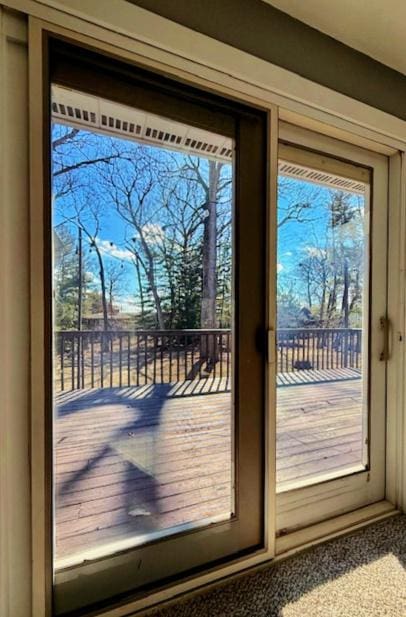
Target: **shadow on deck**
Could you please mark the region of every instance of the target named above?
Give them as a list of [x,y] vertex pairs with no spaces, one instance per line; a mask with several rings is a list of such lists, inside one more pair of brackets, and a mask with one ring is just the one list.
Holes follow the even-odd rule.
[[[141,540],[166,530],[229,517],[233,511],[233,474],[231,458],[232,434],[231,392],[224,392],[224,383],[204,383],[161,384],[150,386],[78,390],[56,396],[55,448],[56,452],[56,557],[60,567],[76,560],[102,548],[108,553],[107,545],[135,538]],[[278,376],[278,389],[277,444],[277,479],[278,489],[332,470],[344,469],[361,461],[362,453],[361,381],[359,373],[337,371],[319,371],[317,375],[303,375],[306,371]]]

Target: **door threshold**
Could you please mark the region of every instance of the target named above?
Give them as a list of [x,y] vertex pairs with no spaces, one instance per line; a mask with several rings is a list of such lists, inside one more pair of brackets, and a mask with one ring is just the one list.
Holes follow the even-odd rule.
[[298,530],[293,531],[277,538],[275,548],[275,553],[277,557],[284,557],[335,537],[349,533],[369,524],[400,513],[393,504],[386,500],[378,502],[353,511]]
[[180,590],[183,586],[166,590],[166,597],[154,602],[152,596],[146,606],[140,609],[140,615],[148,614],[152,608],[156,610],[175,605],[181,600],[189,599],[201,593],[219,588],[249,573],[254,573],[262,570],[310,547],[340,536],[348,534],[361,528],[401,513],[388,501],[384,500],[379,502],[333,518],[323,522],[295,531],[276,539],[276,550],[274,559],[264,555],[262,560],[259,555],[259,562],[253,565],[248,565],[244,560],[240,562],[239,567],[232,574],[222,575],[221,569],[215,570],[210,574],[198,576],[189,582],[191,586],[187,589]]

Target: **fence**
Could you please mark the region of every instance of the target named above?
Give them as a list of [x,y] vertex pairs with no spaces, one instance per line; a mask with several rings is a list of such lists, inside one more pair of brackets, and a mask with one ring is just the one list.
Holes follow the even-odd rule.
[[[132,386],[163,383],[182,382],[196,379],[217,380],[216,392],[230,390],[232,337],[229,329],[195,330],[83,331],[60,331],[55,334],[55,390]],[[300,329],[279,329],[277,333],[277,372],[282,373],[309,370],[348,368],[361,369],[361,329],[336,329],[304,328]]]
[[81,331],[65,331],[56,333],[55,380],[55,385],[57,390],[120,386],[137,386],[149,384],[168,383],[200,379],[220,380],[220,387],[224,390],[229,389],[231,374],[231,331],[227,329],[193,330]]
[[278,329],[277,334],[277,372],[283,373],[301,370],[318,370],[344,368],[361,369],[362,365],[362,329],[330,328],[310,328],[296,329],[290,328],[288,329]]

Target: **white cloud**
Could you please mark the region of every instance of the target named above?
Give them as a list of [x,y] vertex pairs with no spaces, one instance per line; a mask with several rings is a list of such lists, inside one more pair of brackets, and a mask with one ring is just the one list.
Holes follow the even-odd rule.
[[163,241],[165,237],[165,233],[161,226],[157,224],[150,223],[143,226],[142,230],[145,236],[146,241],[152,244],[157,244]]
[[279,263],[277,265],[277,271],[278,273],[281,272],[284,268],[283,264]]
[[94,283],[98,278],[94,272],[90,271],[86,271],[85,274],[85,280],[90,283]]
[[133,257],[132,252],[127,249],[125,249],[118,247],[113,243],[107,240],[98,240],[98,246],[102,254],[109,256],[126,261],[130,261]]
[[318,247],[312,246],[304,246],[302,250],[310,257],[315,257],[324,258],[327,256],[327,252],[325,250]]
[[139,307],[139,303],[133,295],[122,296],[122,297],[118,298],[116,303],[119,307],[121,312],[125,313],[136,314],[140,312]]

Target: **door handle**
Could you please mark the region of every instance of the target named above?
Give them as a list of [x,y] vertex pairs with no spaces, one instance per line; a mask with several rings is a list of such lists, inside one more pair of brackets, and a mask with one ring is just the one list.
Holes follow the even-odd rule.
[[380,328],[383,333],[383,347],[379,357],[379,361],[388,361],[390,358],[389,340],[390,330],[390,321],[388,317],[384,316],[380,318]]

